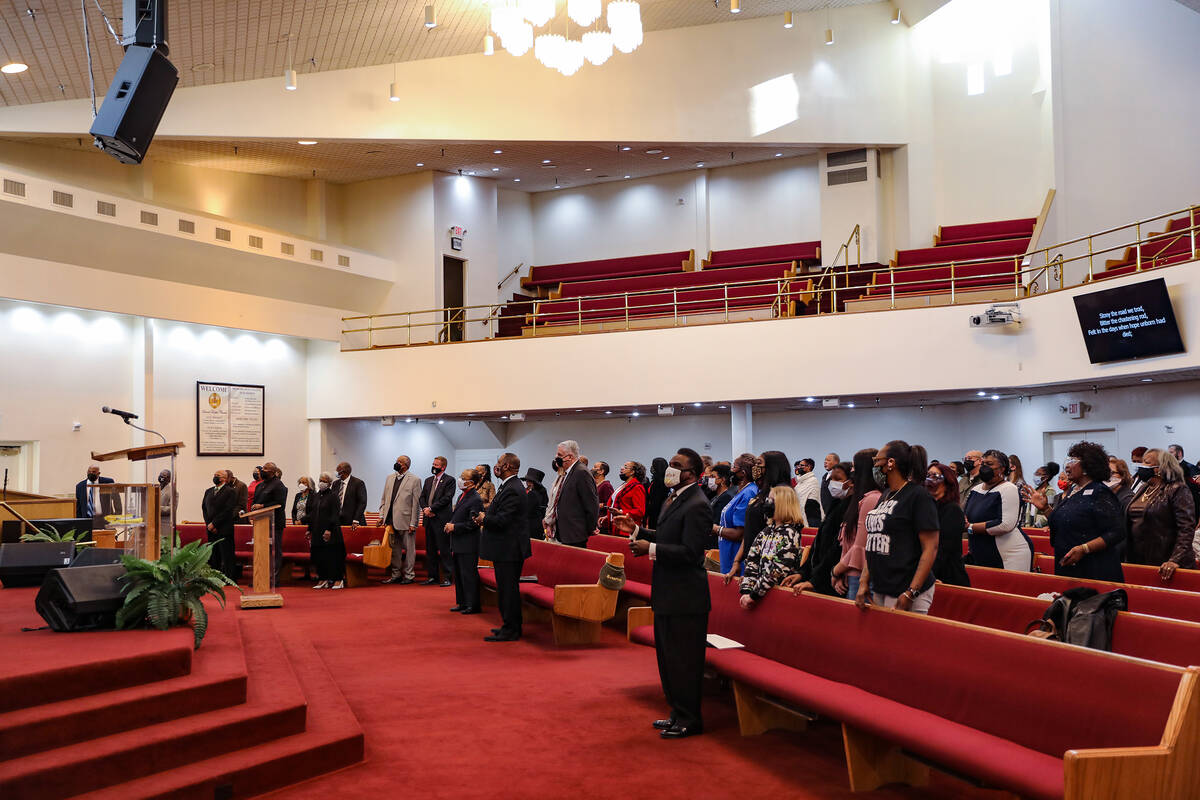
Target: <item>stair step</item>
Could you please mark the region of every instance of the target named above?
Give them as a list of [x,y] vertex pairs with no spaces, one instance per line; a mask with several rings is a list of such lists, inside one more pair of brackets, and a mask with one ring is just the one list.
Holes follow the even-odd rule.
[[0,714],[0,761],[17,758],[42,751],[213,710],[230,707],[245,702],[247,677],[241,635],[236,621],[230,614],[212,615],[203,647],[193,657],[190,674]]
[[8,800],[53,800],[169,770],[224,754],[256,747],[263,742],[299,734],[305,730],[306,704],[303,692],[290,665],[282,645],[270,626],[241,626],[248,677],[246,702],[237,706],[211,711],[44,751],[22,759],[0,763],[0,796]]
[[[302,637],[283,634],[282,638],[288,659],[309,702],[305,732],[91,792],[76,800],[211,800],[220,789],[223,797],[240,798],[250,797],[361,762],[364,756],[363,734],[358,721],[314,646]],[[243,619],[243,626],[270,624],[262,617],[251,620]]]

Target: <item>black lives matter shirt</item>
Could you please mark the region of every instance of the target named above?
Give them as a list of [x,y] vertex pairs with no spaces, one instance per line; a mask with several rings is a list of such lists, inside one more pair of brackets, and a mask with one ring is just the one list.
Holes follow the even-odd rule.
[[[872,591],[890,596],[899,596],[910,588],[922,551],[919,535],[921,531],[939,531],[939,520],[936,502],[923,486],[909,482],[897,492],[886,495],[875,508],[866,515],[865,522],[867,536],[865,549]],[[933,584],[932,571],[921,591]]]

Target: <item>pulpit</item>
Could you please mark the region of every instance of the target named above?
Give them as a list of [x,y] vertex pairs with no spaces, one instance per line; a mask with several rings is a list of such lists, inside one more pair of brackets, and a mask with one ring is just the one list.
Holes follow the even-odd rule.
[[[102,484],[98,489],[103,493],[117,492],[143,486],[152,497],[146,497],[137,502],[139,523],[145,521],[147,538],[152,536],[153,542],[135,549],[137,556],[155,561],[162,555],[162,528],[167,527],[167,552],[173,552],[175,547],[176,509],[174,499],[169,504],[169,515],[162,515],[162,489],[156,484]],[[163,443],[123,449],[106,453],[91,452],[92,460],[98,462],[125,459],[136,462],[164,458],[170,458],[171,483],[169,487],[170,497],[177,498],[175,460],[179,449],[185,446],[182,442]],[[126,537],[122,536],[122,513],[115,513],[116,522],[105,515],[106,529],[114,529],[118,532],[115,536],[117,547],[124,542],[126,550],[131,550]],[[129,501],[122,503],[109,503],[112,510],[129,508]]]
[[252,591],[241,595],[240,602],[242,608],[276,608],[283,606],[283,596],[275,591],[277,577],[274,572],[274,563],[272,550],[275,546],[274,535],[274,512],[281,506],[274,505],[242,513],[240,517],[249,521],[252,527]]

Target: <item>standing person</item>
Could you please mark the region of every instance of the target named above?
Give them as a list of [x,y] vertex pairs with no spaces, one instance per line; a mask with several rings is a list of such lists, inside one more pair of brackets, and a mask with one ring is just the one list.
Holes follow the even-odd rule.
[[178,506],[178,493],[172,481],[172,472],[168,469],[162,469],[158,476],[158,482],[160,489],[160,531],[169,536],[171,541],[175,542],[175,532],[172,526],[172,513]]
[[704,469],[700,483],[700,486],[705,495],[707,500],[711,501],[716,494],[716,490],[708,479],[712,476],[712,470],[714,465],[714,461],[711,455],[706,454],[701,457]]
[[319,477],[318,490],[308,522],[311,558],[316,564],[318,582],[313,589],[344,589],[344,581],[346,552],[340,524],[341,512],[338,494],[332,487],[332,475],[323,471]]
[[228,483],[232,474],[227,470],[216,470],[213,476],[213,486],[207,489],[202,499],[202,517],[205,524],[207,541],[215,543],[208,563],[232,580],[236,579],[236,564],[234,538],[235,515],[238,510],[236,490]]
[[970,582],[962,558],[962,537],[967,524],[965,515],[959,503],[957,473],[952,468],[941,464],[929,465],[923,484],[937,504],[940,536],[937,554],[933,567],[934,578],[947,584],[969,586]]
[[[1057,500],[1058,490],[1055,484],[1055,478],[1061,470],[1056,462],[1050,461],[1035,471],[1033,483],[1030,487],[1030,492],[1022,492],[1023,498],[1031,492],[1039,492],[1046,498],[1048,508],[1053,508]],[[1024,506],[1025,515],[1022,521],[1022,527],[1045,527],[1047,523],[1046,517],[1033,504],[1026,502]]]
[[732,570],[744,532],[747,509],[750,503],[758,495],[759,485],[753,478],[757,458],[749,453],[743,453],[736,458],[732,466],[732,478],[736,487],[735,495],[722,509],[720,518],[713,526],[712,531],[718,538],[720,569],[723,574],[728,574]]
[[658,516],[669,491],[662,480],[668,464],[666,459],[658,457],[652,460],[651,469],[650,484],[647,488],[647,498],[646,523],[649,527],[653,527],[657,524]]
[[827,595],[841,595],[845,590],[844,581],[835,579],[834,572],[843,552],[841,535],[846,517],[856,492],[854,471],[851,464],[843,462],[830,471],[831,477],[829,487],[835,501],[820,525],[811,545],[808,557],[798,569],[797,574],[784,580],[782,585],[793,588],[796,593],[811,590]]
[[1195,537],[1196,521],[1195,507],[1180,464],[1170,451],[1151,449],[1144,454],[1142,464],[1154,471],[1153,477],[1146,481],[1130,503],[1127,510],[1128,548],[1126,560],[1131,563],[1158,566],[1161,580],[1170,581],[1178,568],[1192,569],[1196,564],[1192,544]]
[[1010,464],[1007,454],[991,449],[984,453],[977,471],[978,482],[974,487],[964,506],[971,559],[974,565],[1026,572],[1031,571],[1033,552],[1031,542],[1018,526],[1021,504],[1020,492],[1008,479]]
[[260,469],[260,482],[254,494],[254,502],[251,507],[252,510],[278,505],[273,514],[273,535],[272,568],[278,582],[282,581],[283,530],[286,524],[286,504],[287,490],[280,478],[280,473],[274,462],[266,462]]
[[1184,474],[1185,478],[1189,479],[1200,474],[1200,470],[1193,464],[1186,461],[1184,448],[1179,444],[1170,444],[1167,449],[1170,454],[1177,460]]
[[[746,555],[754,543],[754,539],[766,526],[769,517],[773,510],[773,502],[769,500],[770,490],[777,486],[787,486],[790,490],[790,465],[785,454],[779,451],[765,451],[756,460],[752,472],[752,477],[758,487],[755,497],[747,504],[740,545],[729,574],[739,574]],[[802,527],[806,524],[802,518],[800,522]]]
[[974,486],[979,483],[978,474],[983,457],[982,451],[976,450],[968,450],[964,456],[963,463],[966,474],[959,479],[960,504],[965,505]]
[[924,614],[928,613],[934,592],[933,566],[936,556],[940,532],[936,504],[925,488],[912,480],[913,447],[900,440],[893,440],[880,449],[873,460],[873,474],[877,484],[885,489],[877,506],[867,514],[866,564],[861,576],[856,602],[862,610],[871,604]]
[[411,459],[406,455],[399,455],[393,465],[393,473],[386,478],[379,511],[380,523],[389,537],[392,550],[389,577],[382,582],[388,584],[412,584],[415,580],[415,534],[421,520],[421,481],[410,471]]
[[482,502],[484,509],[489,505],[495,494],[495,487],[492,480],[492,475],[490,467],[486,464],[480,464],[475,467],[474,471],[478,476],[475,485],[475,490]]
[[121,513],[120,495],[112,491],[103,491],[100,487],[105,484],[114,484],[114,479],[101,476],[99,466],[94,464],[87,469],[85,480],[76,484],[75,492],[76,502],[76,518],[92,518],[94,528],[103,529],[106,525],[104,516]]
[[246,511],[251,510],[257,488],[262,483],[261,466],[255,466],[252,473],[252,480],[247,488],[247,500],[245,508]]
[[481,613],[478,567],[480,540],[479,526],[474,520],[475,515],[484,511],[484,503],[475,486],[483,484],[483,475],[476,469],[465,469],[460,474],[462,493],[458,498],[450,520],[443,527],[450,538],[453,561],[453,578],[457,604],[449,610],[454,613],[471,614]]
[[544,539],[545,533],[543,523],[546,513],[549,499],[547,491],[543,483],[546,474],[538,469],[530,467],[522,479],[525,485],[526,521],[529,539]]
[[347,462],[340,462],[336,468],[337,479],[331,487],[338,494],[340,507],[340,524],[354,526],[366,524],[365,511],[368,499],[365,483],[360,479],[352,475],[352,466]]
[[838,562],[831,571],[833,587],[840,594],[853,601],[857,599],[861,575],[865,567],[865,550],[867,538],[866,518],[868,513],[876,507],[882,495],[874,474],[873,465],[878,451],[874,448],[865,448],[855,453],[852,470],[854,491],[844,517],[840,537],[842,552]]
[[703,470],[701,458],[693,449],[681,448],[672,458],[663,472],[664,483],[675,491],[662,510],[658,529],[642,528],[626,515],[614,519],[614,528],[631,537],[630,548],[635,557],[648,555],[653,562],[651,601],[654,617],[655,646],[661,683],[670,712],[669,717],[652,723],[664,739],[682,738],[702,733],[701,694],[705,657],[707,622],[711,606],[707,576],[704,568],[705,544],[711,532],[711,512],[706,499],[696,483]]
[[235,511],[235,519],[239,511],[249,510],[249,493],[248,486],[234,475],[231,470],[225,470],[226,476],[226,483],[234,489],[236,498]]
[[821,479],[815,475],[815,462],[811,459],[804,458],[796,462],[796,480],[794,485],[797,496],[805,515],[807,523],[810,527],[818,527],[824,514],[821,499],[823,488],[828,488],[828,481],[823,486]]
[[427,579],[422,584],[451,587],[452,559],[450,540],[444,529],[452,514],[452,503],[455,492],[455,481],[444,474],[448,461],[444,456],[434,457],[431,467],[431,477],[426,478],[419,498],[425,531]]
[[607,478],[610,468],[606,461],[597,461],[591,468],[591,475],[596,484],[597,500],[600,511],[597,533],[609,534],[609,516],[602,511],[610,505],[614,493],[614,488]]
[[831,477],[831,472],[835,466],[841,462],[840,456],[836,453],[831,452],[825,456],[823,464],[825,472],[821,479],[820,488],[820,502],[822,510],[822,515],[827,514],[834,503],[834,499],[830,493],[828,487]]
[[1154,475],[1154,468],[1143,465],[1143,459],[1145,454],[1149,449],[1144,446],[1140,446],[1131,450],[1131,456],[1130,467],[1134,477],[1131,489],[1135,495],[1141,490],[1143,484],[1151,479]]
[[642,482],[645,476],[645,468],[642,464],[632,461],[627,461],[621,468],[619,475],[622,483],[610,500],[609,507],[614,510],[608,515],[611,529],[611,520],[613,516],[623,514],[631,517],[637,524],[641,524],[645,517],[646,503],[646,490]]
[[302,525],[307,527],[309,516],[313,513],[317,493],[312,478],[307,476],[302,476],[298,479],[297,492],[294,498],[291,513],[291,521],[293,525]]
[[1115,494],[1124,512],[1133,498],[1133,493],[1132,489],[1133,477],[1126,462],[1114,455],[1109,455],[1110,477],[1105,483]]
[[[736,491],[732,485],[732,470],[730,464],[723,462],[719,462],[712,467],[710,480],[713,488],[713,494],[710,500],[710,509],[712,510],[713,524],[719,526],[723,510],[734,498]],[[714,529],[709,541],[708,549],[714,549],[719,548],[719,539]]]
[[524,488],[517,477],[520,467],[520,460],[514,453],[505,452],[498,459],[492,471],[500,482],[495,498],[487,510],[475,516],[474,520],[481,530],[479,557],[493,561],[496,582],[497,602],[502,620],[502,627],[493,629],[491,635],[483,638],[489,642],[508,642],[520,639],[522,632],[522,615],[519,585],[523,563],[531,554],[530,539],[528,535],[529,525],[525,518],[526,501]]
[[598,505],[595,482],[579,461],[579,444],[572,440],[566,440],[557,446],[555,466],[563,469],[557,494],[552,498],[554,523],[550,535],[561,543],[576,547],[586,547],[587,539],[596,530],[598,518]]
[[1009,480],[1020,490],[1028,484],[1024,476],[1022,462],[1016,454],[1010,454],[1008,457],[1010,467],[1009,474]]
[[1054,549],[1057,574],[1072,577],[1124,582],[1120,560],[1120,547],[1126,535],[1124,520],[1115,494],[1103,483],[1109,472],[1106,453],[1101,445],[1089,442],[1078,442],[1069,449],[1064,468],[1070,483],[1052,509],[1043,492],[1026,488],[1025,495],[1029,503],[1048,516],[1051,543]]

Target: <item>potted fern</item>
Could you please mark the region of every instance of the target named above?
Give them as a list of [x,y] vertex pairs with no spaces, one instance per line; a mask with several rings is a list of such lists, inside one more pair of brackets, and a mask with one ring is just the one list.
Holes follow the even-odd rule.
[[125,602],[116,615],[117,628],[129,628],[148,623],[162,631],[176,624],[191,624],[195,649],[199,648],[207,629],[208,617],[201,599],[209,595],[216,597],[221,606],[225,605],[225,586],[232,586],[240,592],[235,582],[208,564],[214,544],[197,540],[179,548],[172,554],[165,554],[155,562],[130,555],[121,557],[127,573],[120,579],[124,582]]

